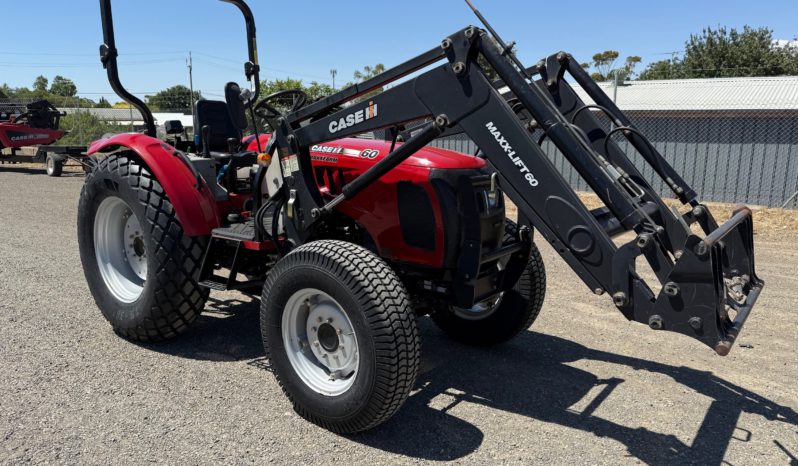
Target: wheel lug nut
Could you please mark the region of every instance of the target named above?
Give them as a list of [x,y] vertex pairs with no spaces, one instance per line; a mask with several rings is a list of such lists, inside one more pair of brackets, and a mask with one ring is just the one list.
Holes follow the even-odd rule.
[[334,321],[333,320],[332,318],[328,318],[327,321],[328,324],[330,324]]
[[312,331],[315,332],[317,332],[317,328],[316,327],[312,327]]
[[319,341],[314,341],[314,346],[318,346],[317,347],[320,345]]

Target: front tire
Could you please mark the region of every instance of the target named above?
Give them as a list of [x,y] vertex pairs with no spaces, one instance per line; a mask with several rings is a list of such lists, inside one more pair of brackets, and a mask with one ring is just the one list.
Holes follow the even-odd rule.
[[[536,246],[532,242],[529,260],[521,276],[512,289],[504,293],[495,309],[491,309],[481,318],[477,312],[472,316],[466,315],[467,311],[459,311],[452,308],[435,310],[431,316],[436,325],[453,339],[473,346],[490,346],[506,342],[530,327],[538,317],[544,301],[546,285],[546,275],[542,257]],[[506,220],[504,242],[515,239],[518,229],[517,225],[510,220]]]
[[186,330],[202,311],[209,292],[197,284],[197,277],[207,239],[186,236],[171,204],[160,184],[146,167],[126,153],[117,153],[96,160],[93,170],[87,175],[79,201],[78,216],[78,240],[82,264],[88,285],[101,312],[118,334],[127,339],[139,341],[157,341],[172,338]]
[[361,247],[347,242],[325,240],[306,244],[288,254],[271,270],[265,283],[261,303],[261,328],[264,346],[278,382],[300,416],[333,432],[352,433],[369,429],[385,421],[399,409],[408,396],[415,382],[420,361],[420,345],[416,319],[401,281],[383,260]]

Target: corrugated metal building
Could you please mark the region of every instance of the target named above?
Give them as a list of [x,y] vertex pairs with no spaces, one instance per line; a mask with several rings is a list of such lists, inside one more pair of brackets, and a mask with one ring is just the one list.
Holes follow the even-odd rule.
[[[649,138],[663,155],[706,200],[722,202],[742,202],[779,207],[798,190],[798,77],[764,77],[650,81],[629,81],[615,89],[612,83],[599,84],[608,95],[615,98],[618,105]],[[576,189],[587,190],[586,184],[549,142],[543,146],[555,164]],[[454,138],[437,142],[440,146],[471,153],[476,149],[470,141]],[[616,140],[629,152],[648,179],[654,179],[651,168],[636,156],[633,148],[619,135]],[[662,183],[655,185],[664,196],[670,193]],[[578,86],[574,89],[589,104],[584,92]],[[798,200],[794,200],[789,207],[798,208]]]

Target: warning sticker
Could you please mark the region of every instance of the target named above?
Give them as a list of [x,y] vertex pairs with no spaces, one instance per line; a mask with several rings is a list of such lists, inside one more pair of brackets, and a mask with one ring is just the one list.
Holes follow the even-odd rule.
[[283,173],[283,177],[288,177],[292,175],[291,164],[291,159],[297,157],[295,156],[288,156],[290,157],[281,158],[280,162],[281,164],[281,168]]

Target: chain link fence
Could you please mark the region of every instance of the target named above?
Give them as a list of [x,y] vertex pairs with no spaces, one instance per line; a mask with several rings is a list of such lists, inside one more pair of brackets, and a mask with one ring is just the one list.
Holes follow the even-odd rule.
[[[778,77],[774,78],[738,78],[660,81],[632,81],[616,89],[612,84],[602,84],[603,88],[676,170],[699,194],[701,200],[730,203],[741,202],[772,207],[798,208],[798,83],[798,77]],[[541,145],[545,153],[569,183],[578,191],[590,191],[589,187],[551,142],[547,140]],[[671,192],[622,135],[617,133],[613,138],[630,157],[641,172],[663,196],[672,196]],[[466,136],[459,135],[434,141],[434,146],[466,153],[475,153],[477,148]],[[601,112],[593,112],[608,131],[611,124]],[[594,103],[580,90],[576,89],[586,104]]]

